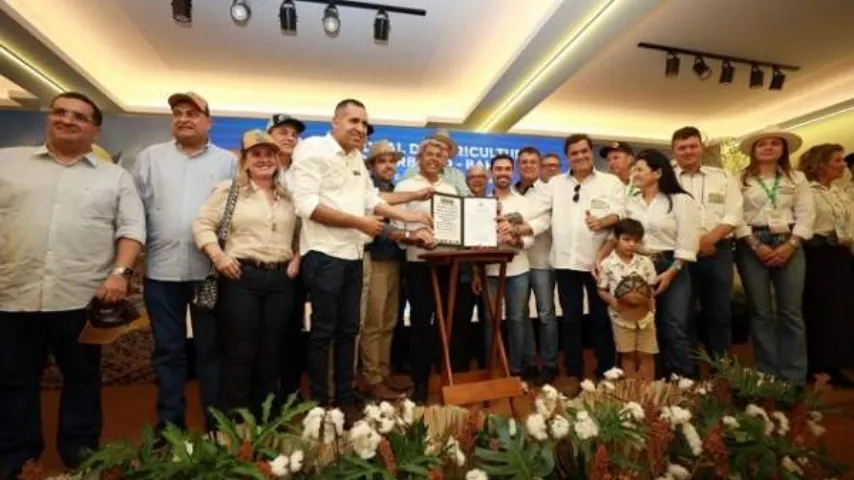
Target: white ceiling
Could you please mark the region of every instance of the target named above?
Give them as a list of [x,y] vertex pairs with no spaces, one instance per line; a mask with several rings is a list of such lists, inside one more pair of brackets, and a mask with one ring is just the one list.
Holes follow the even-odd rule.
[[[784,121],[854,97],[854,0],[669,0],[628,29],[515,126],[514,132],[562,132],[579,131],[624,133],[627,137],[668,139],[673,129],[689,124],[702,126],[709,137],[738,135],[763,126]],[[719,84],[720,62],[708,61],[714,72],[711,78],[701,82],[691,69],[695,58],[682,56],[680,76],[671,80],[664,76],[664,53],[636,48],[639,41],[799,66],[801,71],[788,74],[783,91],[769,91],[770,70],[765,73],[765,88],[756,91],[748,88],[748,67],[737,64],[734,82],[728,86]]]
[[427,9],[427,17],[391,14],[391,42],[386,46],[374,44],[372,36],[374,12],[340,7],[342,26],[339,38],[327,38],[320,25],[324,5],[297,2],[299,35],[286,37],[279,31],[278,10],[281,0],[250,0],[254,16],[246,27],[236,27],[229,18],[229,1],[195,0],[192,27],[182,27],[171,20],[170,1],[136,0],[3,0],[16,14],[95,81],[123,107],[138,111],[163,111],[168,93],[192,89],[207,97],[213,109],[219,114],[255,114],[285,109],[309,117],[327,118],[333,106],[343,97],[357,97],[365,102],[376,121],[422,124],[427,121],[461,122],[541,23],[562,0],[529,0],[522,9],[518,1],[474,0],[394,0],[393,5]]
[[[806,115],[854,97],[854,0],[642,0],[599,0],[383,0],[391,4],[428,10],[426,18],[392,14],[390,44],[377,46],[372,40],[373,12],[340,7],[341,35],[334,39],[326,37],[320,24],[324,5],[298,2],[298,36],[282,36],[278,23],[279,0],[249,0],[254,15],[246,27],[235,27],[228,14],[229,0],[194,0],[193,27],[179,26],[171,20],[170,0],[0,0],[1,7],[127,112],[166,112],[165,98],[174,91],[194,90],[207,97],[215,114],[260,116],[283,110],[310,119],[327,119],[334,104],[343,97],[356,97],[367,103],[372,122],[417,125],[440,122],[449,126],[478,125],[506,109],[512,132],[559,134],[583,131],[599,137],[652,141],[668,140],[673,129],[688,124],[698,125],[711,137],[738,135],[763,126]],[[745,66],[738,65],[733,85],[718,85],[719,62],[710,63],[717,73],[703,83],[691,71],[692,58],[683,57],[681,75],[675,79],[664,78],[664,54],[636,48],[641,41],[799,65],[803,71],[789,74],[783,92],[748,90]],[[527,83],[533,73],[554,62],[548,81]],[[568,55],[554,56],[562,46]]]
[[5,108],[17,108],[21,107],[20,100],[35,99],[35,97],[24,89],[4,76],[0,75],[0,107]]

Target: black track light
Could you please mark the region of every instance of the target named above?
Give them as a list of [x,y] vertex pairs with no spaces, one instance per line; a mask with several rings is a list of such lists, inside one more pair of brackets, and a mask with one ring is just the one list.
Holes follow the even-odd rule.
[[775,66],[772,71],[772,76],[769,85],[769,90],[781,90],[785,81],[786,77],[779,68]]
[[326,8],[322,20],[323,28],[327,35],[331,37],[337,37],[340,32],[340,20],[337,9],[333,3],[330,3]]
[[678,76],[680,68],[680,59],[678,55],[673,52],[668,52],[666,60],[665,77],[672,78]]
[[383,9],[379,9],[375,18],[374,25],[374,40],[378,43],[387,43],[389,39],[390,29],[390,21],[387,12]]
[[754,63],[751,67],[749,85],[751,89],[757,89],[762,88],[764,81],[764,72],[759,66],[759,65]]
[[735,68],[729,60],[724,60],[722,64],[722,68],[719,83],[724,84],[731,84],[733,81],[735,72]]
[[697,56],[693,66],[693,70],[696,74],[701,80],[706,80],[711,76],[712,72],[711,68],[706,64],[702,57]]
[[172,0],[171,4],[172,10],[172,18],[177,22],[181,24],[190,24],[192,21],[192,0]]
[[251,10],[247,0],[234,0],[230,9],[231,17],[234,23],[239,26],[245,26],[251,17]]
[[294,4],[293,0],[283,0],[279,12],[280,26],[283,33],[289,35],[295,35],[297,32],[297,16],[296,7]]

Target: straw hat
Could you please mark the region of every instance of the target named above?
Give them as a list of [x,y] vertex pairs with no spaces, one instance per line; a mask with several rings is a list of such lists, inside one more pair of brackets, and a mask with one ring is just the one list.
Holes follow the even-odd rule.
[[456,157],[458,153],[458,146],[456,142],[450,135],[448,131],[444,129],[437,129],[433,134],[427,137],[429,139],[435,140],[447,145],[450,151],[450,158]]
[[621,306],[620,315],[625,321],[634,322],[643,319],[650,313],[650,299],[653,294],[652,289],[643,278],[636,274],[632,274],[622,279],[614,290],[614,295]]
[[387,140],[380,140],[373,144],[366,159],[367,164],[371,162],[380,155],[389,154],[393,155],[397,161],[403,158],[403,153],[396,150],[392,144]]
[[265,131],[258,129],[254,129],[248,131],[243,134],[242,139],[241,148],[245,151],[260,145],[266,145],[271,147],[274,151],[278,152],[279,148],[274,139]]
[[776,126],[769,126],[761,130],[748,134],[741,139],[739,145],[739,150],[746,155],[750,156],[754,145],[759,140],[765,138],[779,138],[784,141],[787,145],[790,154],[796,151],[802,146],[802,139],[798,134],[783,130]]

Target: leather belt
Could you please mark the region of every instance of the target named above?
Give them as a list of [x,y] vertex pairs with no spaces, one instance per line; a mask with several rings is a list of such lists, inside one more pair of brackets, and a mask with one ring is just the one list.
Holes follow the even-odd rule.
[[253,259],[247,259],[243,258],[237,260],[241,265],[250,266],[258,269],[265,270],[278,270],[286,268],[288,261],[278,262],[264,262]]

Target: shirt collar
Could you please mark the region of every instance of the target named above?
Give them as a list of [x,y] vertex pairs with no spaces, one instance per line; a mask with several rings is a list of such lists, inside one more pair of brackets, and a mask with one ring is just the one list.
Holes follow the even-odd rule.
[[597,171],[595,167],[594,167],[590,175],[580,182],[572,175],[572,170],[570,169],[567,173],[567,178],[576,183],[584,183],[590,181],[596,177],[598,172]]
[[[677,177],[682,175],[684,173],[689,173],[685,171],[682,168],[677,165],[678,166],[674,167],[674,172],[676,173]],[[706,166],[702,165],[701,164],[696,173],[704,175],[708,172],[707,171]]]
[[538,180],[536,181],[526,188],[523,188],[522,181],[520,180],[514,184],[512,189],[510,190],[512,191],[516,190],[519,194],[524,195],[529,191],[535,188],[537,185]]
[[202,149],[196,152],[191,155],[187,155],[180,145],[177,140],[173,139],[173,144],[178,152],[188,156],[190,158],[194,158],[202,155],[207,152],[212,145],[212,142],[208,139]]
[[394,183],[391,181],[386,181],[382,180],[376,177],[372,172],[371,177],[375,186],[382,191],[392,191],[394,188]]
[[[83,155],[82,157],[91,167],[96,168],[100,165],[101,161],[91,151],[88,153]],[[50,157],[51,159],[55,159],[55,156],[50,152],[45,143],[36,149],[35,155],[39,157]]]

